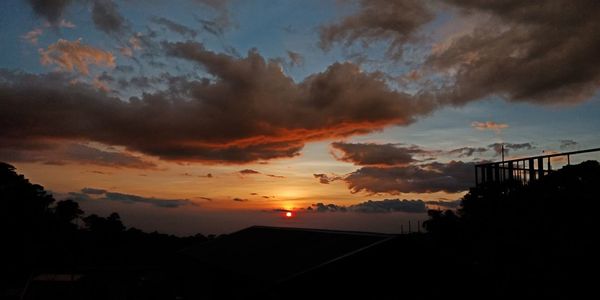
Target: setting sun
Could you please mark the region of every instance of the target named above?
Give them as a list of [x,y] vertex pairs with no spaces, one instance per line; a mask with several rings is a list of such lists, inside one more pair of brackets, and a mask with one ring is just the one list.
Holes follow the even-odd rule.
[[293,213],[289,211],[285,213],[285,215],[288,219],[289,218],[293,217]]

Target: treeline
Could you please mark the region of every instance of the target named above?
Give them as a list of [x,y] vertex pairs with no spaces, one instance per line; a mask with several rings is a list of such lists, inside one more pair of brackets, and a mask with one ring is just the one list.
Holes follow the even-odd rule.
[[429,211],[430,219],[423,224],[442,253],[448,254],[448,264],[454,271],[447,275],[457,276],[464,282],[462,294],[485,295],[507,297],[532,295],[554,297],[559,296],[572,297],[583,294],[593,286],[591,274],[596,271],[591,262],[597,260],[598,231],[600,198],[600,164],[595,161],[587,161],[578,165],[566,166],[526,185],[516,182],[509,182],[499,185],[490,184],[471,189],[464,197],[458,211]]
[[43,272],[66,273],[88,268],[119,266],[150,266],[166,264],[176,251],[189,246],[205,242],[207,238],[200,234],[188,237],[179,237],[155,232],[147,233],[135,228],[126,228],[116,212],[105,218],[94,214],[86,215],[77,202],[70,200],[58,201],[41,186],[30,182],[22,175],[17,174],[13,166],[0,162],[0,235],[4,253],[1,257],[0,291],[22,288],[32,274]]

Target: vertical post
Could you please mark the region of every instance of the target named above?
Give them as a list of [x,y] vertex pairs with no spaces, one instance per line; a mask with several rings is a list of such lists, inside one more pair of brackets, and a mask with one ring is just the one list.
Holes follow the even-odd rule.
[[568,153],[567,156],[568,165],[570,165],[570,156]]
[[538,173],[539,177],[540,178],[544,176],[544,165],[542,156],[541,158],[540,156],[537,160]]
[[412,232],[411,227],[411,222],[409,219],[408,224],[408,233],[411,233]]
[[499,183],[501,182],[500,177],[500,165],[501,164],[497,163],[495,164],[494,165],[494,174],[495,178],[494,179],[495,183]]
[[534,159],[529,159],[528,163],[529,165],[529,181],[532,181],[536,179],[534,167]]
[[514,177],[513,173],[514,171],[513,162],[509,162],[508,165],[508,180],[511,181],[513,180],[513,175]]
[[548,171],[549,173],[552,169],[551,164],[551,157],[548,157],[547,166]]
[[475,166],[475,176],[476,186],[479,186],[478,169],[478,166]]
[[504,145],[502,142],[501,147],[501,154],[502,162],[504,162]]

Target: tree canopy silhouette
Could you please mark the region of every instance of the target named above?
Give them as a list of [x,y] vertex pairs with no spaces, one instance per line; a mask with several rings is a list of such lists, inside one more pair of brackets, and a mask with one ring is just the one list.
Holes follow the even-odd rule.
[[580,164],[566,166],[524,186],[516,186],[512,183],[483,185],[472,189],[463,197],[461,206],[456,213],[449,211],[429,211],[430,219],[424,223],[424,227],[442,245],[461,253],[463,267],[475,269],[490,282],[503,287],[500,291],[506,295],[515,292],[550,296],[562,293],[577,293],[590,279],[584,274],[593,271],[588,265],[596,255],[594,251],[597,242],[600,182],[600,164],[596,161],[587,161]]
[[[84,217],[84,212],[77,202],[69,199],[58,201],[40,185],[32,183],[23,176],[17,173],[14,166],[0,161],[0,226],[4,255],[0,256],[0,291],[22,289],[31,276],[32,272],[41,271],[59,272],[67,270],[74,272],[81,265],[91,266],[98,265],[128,265],[143,261],[147,264],[153,264],[166,258],[180,249],[195,244],[204,242],[206,238],[201,234],[183,238],[154,232],[149,234],[134,228],[126,228],[117,213],[112,213],[107,218],[93,214]],[[83,220],[83,226],[78,226],[78,220]]]

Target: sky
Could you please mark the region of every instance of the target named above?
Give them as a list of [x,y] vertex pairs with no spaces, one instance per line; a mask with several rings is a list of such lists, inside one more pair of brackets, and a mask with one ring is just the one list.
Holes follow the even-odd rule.
[[[0,3],[0,161],[11,163],[31,181],[42,185],[60,199],[76,199],[87,213],[119,212],[126,225],[181,235],[229,233],[252,225],[287,226],[398,233],[426,219],[428,208],[453,208],[474,182],[474,164],[500,160],[500,144],[504,144],[507,159],[598,147],[600,143],[600,55],[600,4],[596,1],[523,1],[304,0],[300,1],[218,0],[5,0]],[[583,155],[572,159],[575,163],[592,157]],[[285,217],[286,210],[295,212],[292,218]]]

